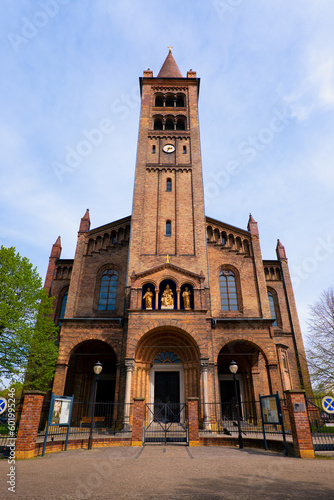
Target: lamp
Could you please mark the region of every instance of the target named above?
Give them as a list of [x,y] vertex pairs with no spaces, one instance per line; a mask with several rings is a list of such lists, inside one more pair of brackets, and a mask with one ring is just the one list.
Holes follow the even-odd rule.
[[233,360],[232,360],[229,366],[229,370],[233,375],[234,384],[235,388],[235,394],[237,410],[238,431],[239,447],[239,449],[243,449],[243,442],[241,428],[240,418],[239,399],[237,385],[236,374],[238,370],[238,364]]
[[91,407],[92,413],[90,431],[90,433],[88,441],[88,449],[92,449],[93,439],[94,417],[96,400],[97,386],[98,377],[101,372],[103,368],[103,364],[99,361],[94,365],[93,369],[94,373],[94,389],[92,395]]
[[98,361],[94,366],[93,369],[95,374],[98,375],[100,374],[103,368],[103,367],[102,363]]

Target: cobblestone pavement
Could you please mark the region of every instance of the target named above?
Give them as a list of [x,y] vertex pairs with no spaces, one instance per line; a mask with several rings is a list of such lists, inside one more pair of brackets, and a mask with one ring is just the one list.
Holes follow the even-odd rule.
[[9,470],[8,460],[0,460],[0,499],[86,500],[133,499],[156,500],[172,500],[260,499],[274,498],[279,499],[301,498],[306,499],[334,499],[334,459],[316,459],[312,460],[289,458],[273,453],[259,450],[210,447],[160,446],[148,446],[143,448],[137,447],[119,447],[88,450],[74,450],[16,462],[16,493],[7,492],[7,482]]

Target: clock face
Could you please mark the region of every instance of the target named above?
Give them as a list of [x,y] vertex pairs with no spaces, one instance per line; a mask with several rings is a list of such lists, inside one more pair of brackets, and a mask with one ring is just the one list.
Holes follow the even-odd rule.
[[175,151],[175,147],[171,144],[167,144],[163,147],[163,151],[166,153],[171,153]]

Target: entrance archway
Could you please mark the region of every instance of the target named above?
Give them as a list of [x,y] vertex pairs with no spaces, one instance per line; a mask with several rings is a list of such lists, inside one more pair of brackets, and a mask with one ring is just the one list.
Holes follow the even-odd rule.
[[116,385],[116,370],[117,360],[116,355],[112,347],[105,342],[98,340],[89,340],[78,344],[72,352],[69,363],[65,387],[64,395],[70,396],[74,394],[75,401],[84,402],[90,402],[92,393],[93,367],[98,360],[103,364],[103,370],[98,380],[96,402],[108,402],[113,403],[115,399]]
[[138,344],[135,356],[136,365],[134,380],[134,389],[137,397],[144,397],[147,402],[153,403],[158,401],[163,402],[185,403],[188,397],[199,397],[200,379],[199,350],[196,343],[190,335],[176,328],[167,326],[158,328],[145,334]]
[[222,416],[228,419],[234,419],[236,410],[235,385],[234,387],[233,376],[228,368],[233,359],[238,365],[238,371],[236,376],[237,382],[237,389],[240,406],[241,417],[246,420],[255,421],[259,419],[259,409],[255,403],[259,398],[259,394],[270,394],[270,386],[267,367],[267,360],[261,349],[254,343],[242,340],[235,340],[227,344],[220,350],[217,361],[218,369],[219,392]]

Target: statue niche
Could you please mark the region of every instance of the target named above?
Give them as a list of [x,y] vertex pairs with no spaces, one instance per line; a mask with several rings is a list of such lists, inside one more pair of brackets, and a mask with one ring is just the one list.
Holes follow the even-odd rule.
[[146,309],[152,309],[152,306],[153,294],[150,289],[150,287],[148,287],[146,292],[143,296],[144,302],[145,300],[145,305]]
[[169,285],[170,284],[167,284],[165,289],[162,294],[161,299],[161,309],[174,309],[174,295]]
[[171,288],[168,283],[167,283],[166,287],[162,293],[161,298],[161,309],[174,309],[174,294],[172,289]]
[[183,301],[184,305],[184,309],[191,309],[191,304],[190,299],[191,293],[188,288],[189,287],[185,287],[185,291],[182,294]]
[[145,310],[152,310],[156,308],[155,303],[155,288],[154,284],[151,283],[147,283],[143,285],[142,291],[142,295],[141,308]]

